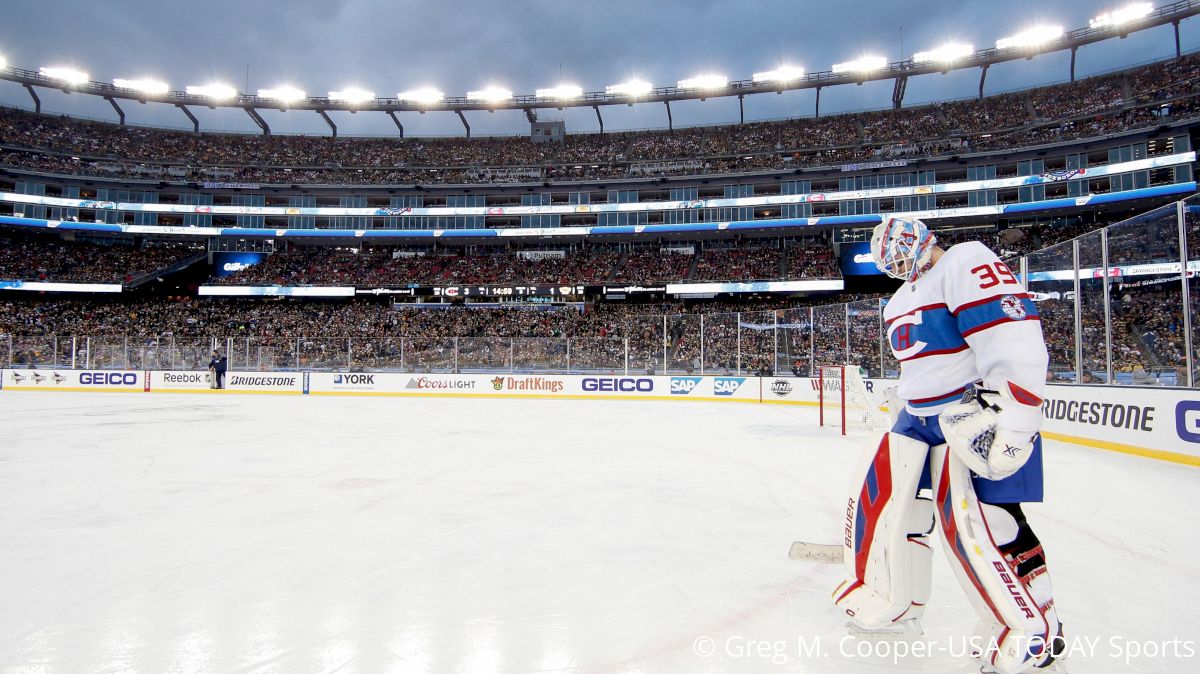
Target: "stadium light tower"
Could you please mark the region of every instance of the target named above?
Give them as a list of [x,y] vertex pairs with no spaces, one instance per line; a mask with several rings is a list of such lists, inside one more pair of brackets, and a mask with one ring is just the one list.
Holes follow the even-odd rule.
[[257,94],[259,97],[276,100],[286,104],[307,98],[305,92],[289,85],[283,85],[279,87],[268,89],[260,89]]
[[48,66],[39,68],[40,74],[48,78],[57,80],[70,85],[78,85],[88,83],[89,77],[87,73],[74,68],[66,67]]
[[479,90],[473,91],[469,91],[467,95],[467,99],[491,103],[497,103],[509,100],[513,95],[512,91],[498,86],[489,86]]
[[237,91],[234,87],[221,83],[213,83],[206,85],[190,85],[185,88],[186,93],[193,96],[200,96],[209,98],[215,101],[225,101],[233,99],[237,96]]
[[355,87],[348,87],[338,91],[331,91],[327,93],[330,100],[338,101],[354,105],[371,101],[376,98],[375,93],[370,91]]
[[1034,48],[1063,37],[1064,31],[1061,26],[1051,26],[1039,25],[1028,29],[1012,36],[1000,39],[996,43],[996,49],[1021,48]]
[[159,95],[166,94],[170,89],[167,83],[151,79],[124,79],[118,78],[113,80],[114,86],[132,90],[151,95]]
[[1109,27],[1117,27],[1143,18],[1149,15],[1154,9],[1153,4],[1144,2],[1136,3],[1114,10],[1100,14],[1089,22],[1089,26],[1094,29]]
[[676,86],[681,89],[689,89],[712,90],[720,89],[727,86],[728,80],[726,76],[719,74],[702,74],[693,77],[678,81]]
[[609,95],[635,97],[647,95],[653,90],[653,86],[650,82],[638,79],[632,79],[622,83],[606,86],[606,93]]
[[913,54],[912,59],[914,63],[927,63],[931,62],[949,64],[974,54],[975,50],[972,45],[961,43],[948,43],[934,49]]
[[789,65],[782,65],[775,69],[763,72],[754,73],[752,77],[753,82],[758,83],[764,83],[771,82],[784,83],[794,81],[804,77],[806,71],[801,67]]
[[835,74],[848,73],[864,73],[879,70],[887,66],[887,62],[886,58],[881,56],[867,55],[851,61],[835,64],[832,66],[832,70]]
[[553,87],[535,90],[536,96],[540,98],[550,98],[560,100],[571,100],[581,98],[583,94],[583,89],[579,86],[571,84],[560,84]]
[[424,87],[416,89],[397,93],[397,99],[415,103],[426,105],[436,104],[444,99],[444,93],[437,89],[432,87]]

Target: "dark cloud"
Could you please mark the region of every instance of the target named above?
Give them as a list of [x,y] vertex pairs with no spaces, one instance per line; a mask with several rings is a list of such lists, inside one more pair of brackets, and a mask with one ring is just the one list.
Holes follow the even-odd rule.
[[[553,0],[511,0],[503,2],[398,2],[394,0],[294,0],[282,2],[216,0],[194,3],[139,0],[103,3],[86,0],[41,1],[7,0],[0,32],[0,52],[14,65],[33,68],[54,63],[76,64],[98,80],[155,75],[176,87],[219,79],[253,90],[286,82],[318,95],[353,83],[383,95],[430,83],[453,95],[495,82],[521,93],[566,80],[593,91],[635,75],[663,85],[706,70],[741,79],[785,61],[817,70],[871,51],[894,60],[953,38],[981,47],[1039,20],[1077,28],[1113,4],[1097,2],[880,0],[850,4],[804,0],[611,0],[604,2]],[[1169,26],[1082,48],[1077,69],[1083,76],[1170,55],[1175,47]],[[1070,56],[1057,54],[995,67],[989,72],[987,91],[994,92],[1065,80]],[[906,103],[974,96],[978,71],[920,77],[910,81]],[[827,89],[822,95],[822,112],[887,107],[891,82]],[[814,93],[807,91],[752,97],[746,101],[747,118],[762,119],[813,114]],[[705,124],[737,121],[736,99],[673,105],[676,124]],[[606,129],[665,127],[666,115],[662,105],[605,108]],[[113,112],[103,100],[49,91],[43,93],[44,109],[112,120]],[[474,133],[521,133],[527,128],[521,112],[469,113]],[[278,132],[327,133],[325,123],[314,113],[268,113],[264,115]],[[461,134],[456,115],[402,115],[409,134]],[[186,118],[168,105],[124,105],[132,123],[183,126]],[[391,134],[395,128],[384,114],[336,115],[342,133]],[[196,110],[205,128],[252,131],[255,127],[240,110]],[[570,130],[592,131],[597,127],[593,111],[544,111],[542,115],[566,118]],[[0,82],[0,104],[28,107],[31,102],[21,87]],[[1182,24],[1185,51],[1200,42],[1196,19]]]

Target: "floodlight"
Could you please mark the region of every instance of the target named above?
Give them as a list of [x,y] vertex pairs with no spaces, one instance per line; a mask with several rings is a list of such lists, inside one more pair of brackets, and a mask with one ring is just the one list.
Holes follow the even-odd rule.
[[887,61],[885,57],[868,55],[854,60],[833,65],[831,70],[835,73],[868,72],[878,70],[887,66]]
[[0,69],[2,69],[7,67],[7,63],[5,59],[1,54],[0,57]]
[[43,67],[39,69],[40,74],[48,78],[59,80],[65,83],[73,85],[85,84],[89,81],[89,77],[87,73],[70,67]]
[[262,98],[274,99],[284,103],[289,103],[306,98],[305,92],[289,85],[285,85],[271,89],[262,89],[258,90],[258,96]]
[[488,102],[492,103],[505,101],[511,99],[513,95],[511,91],[497,86],[490,86],[480,90],[468,92],[467,98],[472,100]]
[[998,40],[996,44],[996,49],[1019,48],[1029,48],[1036,47],[1060,38],[1064,32],[1062,26],[1036,26],[1015,35]]
[[643,80],[633,79],[620,84],[610,85],[606,87],[606,93],[610,95],[621,95],[634,97],[649,94],[653,89],[653,85],[649,82]]
[[568,84],[560,84],[550,88],[536,90],[536,96],[540,98],[551,98],[563,100],[580,98],[583,94],[582,88],[576,85]]
[[186,93],[190,95],[207,97],[214,100],[219,101],[232,99],[237,96],[237,90],[233,87],[220,83],[212,83],[207,85],[190,85],[185,88]]
[[775,69],[763,72],[753,74],[753,81],[757,83],[768,82],[787,82],[796,80],[802,78],[805,74],[804,68],[788,65],[783,65]]
[[437,103],[443,100],[444,96],[443,92],[431,87],[424,87],[408,91],[397,93],[399,99],[422,104],[432,104]]
[[354,87],[348,87],[340,91],[331,91],[327,93],[330,100],[340,101],[351,104],[357,104],[367,102],[375,99],[375,93]]
[[1151,13],[1154,9],[1152,3],[1135,3],[1122,8],[1101,14],[1089,22],[1090,28],[1116,27],[1143,18]]
[[157,95],[166,94],[169,90],[168,84],[164,82],[148,79],[118,79],[113,80],[114,86],[121,88],[129,89],[148,94]]
[[948,43],[934,49],[915,53],[911,59],[916,63],[938,62],[947,64],[957,60],[971,56],[975,51],[973,46],[969,44],[959,43]]
[[728,79],[724,75],[714,74],[704,74],[678,81],[677,87],[681,89],[700,89],[709,90],[720,89],[726,87],[728,83]]

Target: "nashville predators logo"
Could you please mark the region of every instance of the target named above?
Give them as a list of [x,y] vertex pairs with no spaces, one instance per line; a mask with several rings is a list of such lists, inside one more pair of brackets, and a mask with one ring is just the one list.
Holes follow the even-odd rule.
[[504,377],[497,377],[493,379],[492,378],[491,383],[495,391],[499,391],[503,389]]

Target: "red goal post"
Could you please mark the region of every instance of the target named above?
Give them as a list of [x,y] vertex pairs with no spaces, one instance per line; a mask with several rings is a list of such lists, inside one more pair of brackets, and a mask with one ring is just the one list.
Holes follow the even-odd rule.
[[851,364],[823,365],[817,367],[819,408],[819,426],[835,426],[840,428],[840,435],[863,435],[875,432],[881,433],[890,429],[891,423],[887,416],[880,408],[879,402],[882,398],[871,393],[862,377],[859,366]]

